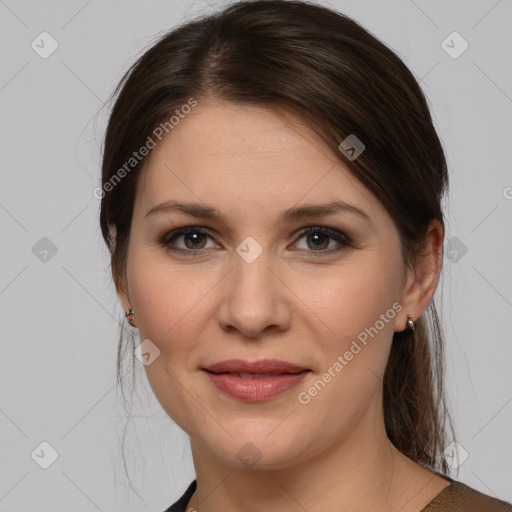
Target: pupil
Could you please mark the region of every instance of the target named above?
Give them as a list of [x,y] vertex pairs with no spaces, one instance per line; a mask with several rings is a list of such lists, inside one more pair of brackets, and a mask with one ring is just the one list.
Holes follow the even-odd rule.
[[187,247],[190,248],[198,248],[194,246],[201,243],[201,239],[203,235],[200,233],[190,233],[192,234],[188,234],[188,239],[186,237],[186,240],[191,240],[191,243],[186,243]]
[[[328,240],[328,236],[321,234],[315,233],[317,234],[310,235],[313,239],[315,241],[314,244],[317,249],[320,248],[325,248],[328,244],[324,243]],[[319,241],[321,243],[316,243]]]

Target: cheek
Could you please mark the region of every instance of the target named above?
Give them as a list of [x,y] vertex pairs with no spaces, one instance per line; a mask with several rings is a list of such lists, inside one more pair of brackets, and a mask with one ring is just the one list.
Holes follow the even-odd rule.
[[398,291],[391,266],[384,272],[380,265],[371,265],[362,270],[353,269],[336,278],[332,276],[324,281],[324,285],[304,296],[304,300],[315,314],[309,314],[307,328],[314,333],[324,332],[325,336],[315,338],[323,358],[315,380],[299,390],[298,401],[306,416],[320,418],[326,438],[337,435],[342,431],[347,437],[370,407],[378,405],[394,329],[394,318],[401,307],[396,301]]
[[[381,386],[393,335],[395,318],[401,306],[397,301],[400,292],[399,283],[401,268],[394,259],[375,258],[373,254],[361,258],[358,265],[347,266],[322,277],[320,274],[302,280],[299,294],[312,311],[307,315],[308,329],[314,334],[324,334],[315,338],[320,347],[322,358],[320,381],[317,388],[322,390],[320,400],[314,399],[316,407],[320,407],[315,413],[322,413],[320,404],[329,402],[343,405],[340,410],[355,412],[364,409]],[[336,414],[329,419],[337,421]],[[323,382],[328,390],[324,391]]]
[[144,367],[149,384],[162,407],[179,426],[191,434],[198,428],[193,419],[201,416],[205,411],[199,406],[204,402],[193,387],[188,385],[197,365],[198,345],[204,337],[204,327],[207,313],[205,308],[209,307],[208,292],[215,284],[212,274],[185,272],[164,262],[159,262],[153,256],[152,261],[141,252],[137,254],[133,252],[129,261],[129,281],[131,294],[141,341],[148,339],[155,344],[160,352],[157,358],[150,364]]
[[130,255],[128,263],[128,274],[130,293],[135,311],[141,337],[151,339],[160,349],[175,352],[177,357],[189,348],[201,331],[202,310],[208,302],[208,293],[214,286],[216,281],[214,272],[203,269],[186,269],[168,261],[164,254],[156,257],[143,250],[135,249]]
[[[396,312],[392,307],[399,297],[400,269],[395,260],[387,261],[370,256],[361,259],[358,265],[348,265],[328,273],[319,272],[297,280],[297,294],[311,310],[310,316],[325,334],[326,339],[350,341],[378,322],[377,329],[387,336],[392,330]],[[383,314],[385,315],[384,324],[380,320]]]

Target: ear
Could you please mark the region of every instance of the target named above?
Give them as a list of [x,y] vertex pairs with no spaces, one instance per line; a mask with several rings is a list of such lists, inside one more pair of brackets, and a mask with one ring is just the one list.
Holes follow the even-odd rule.
[[[128,311],[132,307],[129,299],[128,292],[125,288],[125,286],[120,278],[115,279],[115,272],[113,272],[114,282],[115,280],[116,291],[122,307],[124,312]],[[112,251],[115,251],[116,241],[117,229],[115,225],[109,225],[109,235],[111,239],[112,243]]]
[[425,237],[423,250],[411,267],[407,272],[407,277],[400,303],[404,306],[400,314],[397,318],[396,327],[396,331],[401,331],[406,329],[407,315],[411,315],[414,321],[421,316],[428,306],[434,294],[442,264],[442,254],[444,234],[444,229],[441,223],[437,220],[433,219],[428,225],[427,232]]
[[132,309],[132,305],[127,293],[124,289],[124,287],[120,284],[116,284],[116,288],[117,294],[121,304],[124,313],[130,309]]

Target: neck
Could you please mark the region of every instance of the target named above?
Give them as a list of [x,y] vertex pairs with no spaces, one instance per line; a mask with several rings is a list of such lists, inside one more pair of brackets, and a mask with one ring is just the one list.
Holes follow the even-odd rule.
[[418,494],[418,471],[425,475],[427,471],[408,459],[394,448],[387,438],[382,417],[376,418],[369,413],[366,418],[343,439],[331,443],[322,452],[282,469],[258,469],[257,464],[250,469],[236,467],[224,463],[193,438],[191,444],[197,478],[197,489],[186,510],[194,508],[199,512],[276,512],[285,510],[289,512],[322,512],[326,510],[371,510],[375,512],[387,512],[399,509],[411,501],[411,497]]

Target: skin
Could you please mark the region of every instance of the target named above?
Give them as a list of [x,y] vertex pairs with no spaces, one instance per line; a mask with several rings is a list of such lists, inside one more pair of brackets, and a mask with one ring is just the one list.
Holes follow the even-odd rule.
[[[161,352],[145,369],[151,386],[164,411],[189,435],[199,487],[188,505],[200,511],[293,511],[357,510],[417,512],[449,483],[441,476],[406,458],[391,445],[385,434],[382,404],[382,381],[394,331],[404,331],[408,314],[418,319],[432,298],[440,271],[443,228],[433,220],[427,233],[425,256],[408,269],[402,259],[398,233],[392,219],[377,198],[350,174],[343,164],[300,119],[267,108],[229,103],[205,98],[153,149],[142,173],[135,202],[126,269],[126,285],[117,288],[124,309],[133,308],[141,340],[149,339]],[[272,357],[312,369],[300,385],[265,402],[247,403],[222,394],[200,368],[233,357],[252,361]],[[298,402],[298,394],[313,385],[362,332],[397,302],[402,308],[307,405]],[[370,222],[348,212],[280,223],[277,218],[283,210],[300,205],[325,203],[340,199],[366,212]],[[146,215],[156,205],[169,200],[207,204],[222,213],[226,222],[166,211]],[[326,226],[348,235],[353,243],[347,246],[325,235],[315,246],[314,235],[301,236],[299,231],[306,226]],[[166,248],[160,241],[171,230],[187,226],[202,228],[211,236],[179,236]],[[262,253],[250,264],[235,251],[248,235],[262,247]],[[261,458],[249,468],[236,455],[247,442],[255,446]],[[171,247],[182,248],[187,254],[172,252]]]

